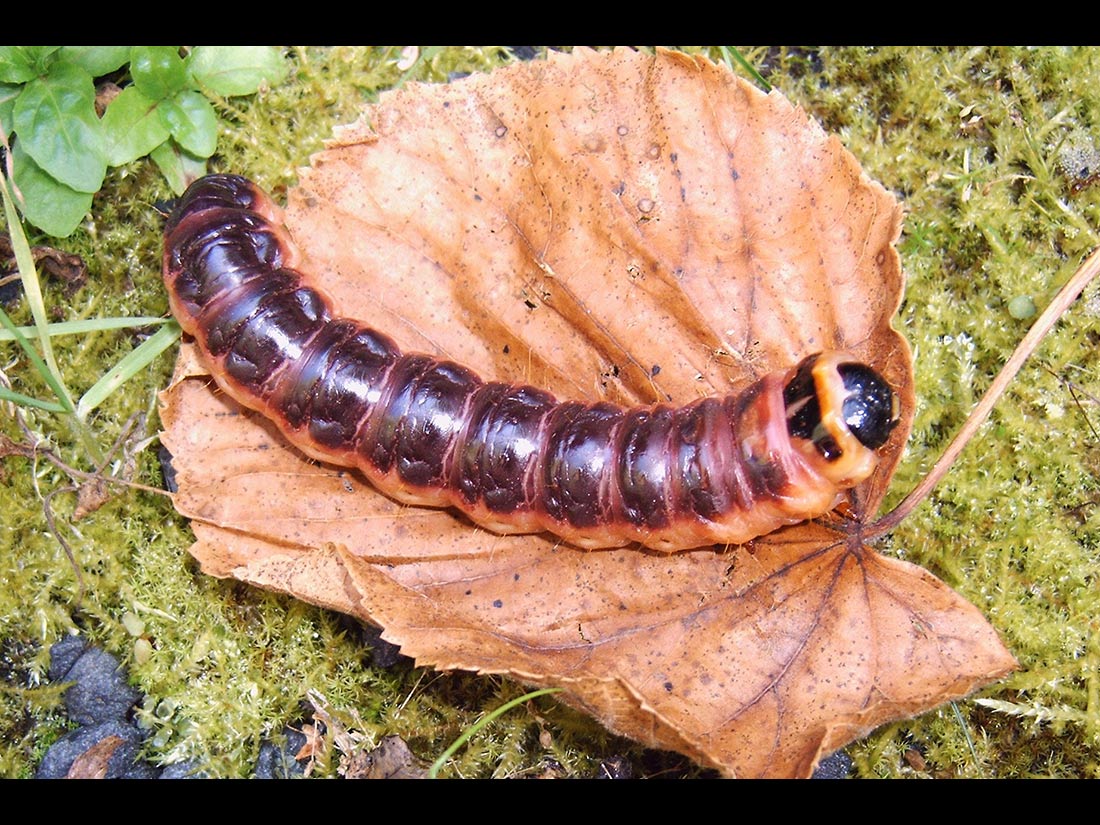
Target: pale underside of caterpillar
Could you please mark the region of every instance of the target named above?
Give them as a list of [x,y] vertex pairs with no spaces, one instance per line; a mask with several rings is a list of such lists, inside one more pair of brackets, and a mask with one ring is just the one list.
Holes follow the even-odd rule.
[[456,508],[485,529],[502,534],[549,532],[582,549],[611,548],[635,543],[668,552],[705,546],[740,544],[785,525],[821,516],[838,505],[846,490],[868,478],[898,417],[897,397],[876,371],[841,352],[819,353],[786,370],[768,374],[738,394],[700,399],[681,407],[657,405],[627,409],[608,403],[563,402],[533,386],[485,381],[458,363],[419,353],[403,353],[389,337],[357,321],[336,316],[330,299],[296,266],[301,256],[282,223],[282,211],[256,186],[241,176],[213,175],[195,182],[181,198],[165,229],[164,276],[173,313],[184,330],[193,337],[216,383],[238,402],[269,417],[299,450],[320,461],[359,469],[380,492],[413,505]]

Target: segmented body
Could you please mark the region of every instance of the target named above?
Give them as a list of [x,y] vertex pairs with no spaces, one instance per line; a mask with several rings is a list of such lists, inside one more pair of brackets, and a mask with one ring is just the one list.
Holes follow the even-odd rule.
[[[174,315],[196,342],[217,384],[242,404],[271,418],[295,446],[320,461],[358,468],[380,491],[409,504],[457,508],[478,524],[497,533],[550,532],[582,548],[619,547],[635,542],[663,551],[743,542],[787,524],[822,515],[835,506],[845,489],[868,477],[898,412],[889,388],[871,381],[872,415],[847,413],[849,400],[866,401],[864,384],[853,390],[848,375],[878,375],[839,352],[812,356],[791,369],[767,375],[739,394],[699,400],[681,407],[662,405],[626,409],[607,403],[562,402],[532,386],[485,381],[460,364],[419,353],[403,353],[389,337],[357,321],[336,316],[330,300],[296,267],[299,253],[282,224],[281,212],[260,189],[242,177],[221,175],[200,179],[185,193],[165,228],[164,275]],[[846,415],[861,439],[845,424]]]

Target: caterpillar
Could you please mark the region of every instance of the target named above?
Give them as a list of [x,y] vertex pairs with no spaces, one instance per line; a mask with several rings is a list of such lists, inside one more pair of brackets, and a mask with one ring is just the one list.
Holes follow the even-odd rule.
[[166,223],[163,272],[172,312],[195,343],[218,386],[241,404],[270,418],[295,447],[318,461],[357,468],[380,492],[413,505],[456,508],[477,524],[498,534],[549,532],[582,549],[611,548],[636,543],[664,552],[742,543],[786,525],[821,516],[840,504],[846,490],[869,477],[899,416],[897,396],[877,371],[842,352],[822,352],[761,378],[739,393],[699,399],[679,408],[662,404],[627,409],[608,403],[564,402],[533,386],[485,381],[463,365],[421,353],[402,353],[392,338],[359,322],[335,315],[331,301],[297,266],[301,257],[282,221],[282,211],[255,185],[239,175],[210,175],[190,185]]

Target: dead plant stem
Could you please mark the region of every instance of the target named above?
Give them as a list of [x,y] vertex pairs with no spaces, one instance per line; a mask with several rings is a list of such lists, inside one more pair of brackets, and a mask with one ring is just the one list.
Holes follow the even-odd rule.
[[1100,247],[1097,247],[1060,290],[1016,348],[954,439],[922,481],[892,511],[868,526],[863,538],[869,540],[891,531],[935,488],[986,419],[1006,388],[1018,373],[1024,362],[1088,284],[1100,271]]

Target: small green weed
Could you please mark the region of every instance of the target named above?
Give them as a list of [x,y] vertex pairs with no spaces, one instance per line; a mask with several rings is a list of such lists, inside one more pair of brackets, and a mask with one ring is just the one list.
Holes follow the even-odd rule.
[[[0,125],[10,153],[11,174],[19,197],[19,208],[26,220],[54,237],[68,237],[91,208],[93,195],[101,189],[108,167],[118,167],[149,155],[177,194],[181,194],[189,181],[205,173],[207,161],[217,146],[219,119],[211,99],[249,94],[285,78],[287,65],[278,49],[267,47],[196,47],[182,56],[180,47],[166,46],[61,47],[53,46],[0,46]],[[97,88],[96,79],[111,79]]]

